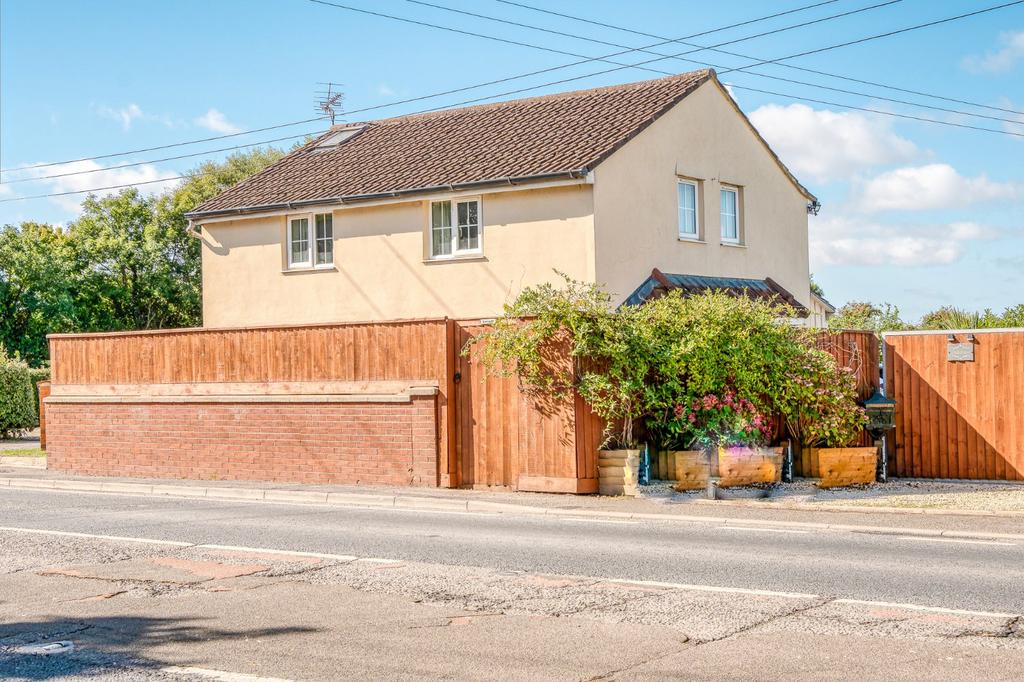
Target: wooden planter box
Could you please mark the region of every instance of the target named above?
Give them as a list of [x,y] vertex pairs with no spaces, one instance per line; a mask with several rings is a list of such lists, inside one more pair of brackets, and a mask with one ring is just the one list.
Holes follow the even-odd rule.
[[828,488],[852,485],[863,485],[875,482],[878,451],[874,445],[865,447],[831,448],[809,448],[811,467],[810,476],[818,479],[819,487]]
[[599,476],[599,494],[614,496],[636,496],[638,492],[638,480],[641,451],[637,449],[629,450],[599,450],[598,466]]
[[[781,477],[784,447],[774,448],[720,448],[717,453],[717,473],[720,478],[719,487],[728,487],[748,485],[756,483],[773,483],[781,481]],[[683,451],[673,453],[675,457],[675,489],[680,491],[702,489],[707,486],[709,473],[708,454],[703,451]]]

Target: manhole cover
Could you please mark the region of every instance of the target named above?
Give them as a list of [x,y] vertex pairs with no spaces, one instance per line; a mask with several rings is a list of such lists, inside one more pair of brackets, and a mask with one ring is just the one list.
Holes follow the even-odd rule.
[[38,643],[22,646],[15,649],[15,653],[27,655],[48,655],[72,652],[75,647],[74,643],[70,641],[57,641],[59,642]]

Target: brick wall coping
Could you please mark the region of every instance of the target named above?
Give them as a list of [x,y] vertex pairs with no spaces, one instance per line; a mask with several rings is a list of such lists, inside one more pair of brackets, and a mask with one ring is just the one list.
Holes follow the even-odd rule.
[[436,382],[302,382],[167,384],[135,385],[69,385],[55,386],[53,392],[44,400],[45,404],[90,403],[409,403],[414,396],[432,396],[440,393]]

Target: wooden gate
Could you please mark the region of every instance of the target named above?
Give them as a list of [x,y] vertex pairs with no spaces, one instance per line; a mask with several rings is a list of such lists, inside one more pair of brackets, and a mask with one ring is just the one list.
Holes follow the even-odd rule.
[[972,479],[1024,480],[1024,329],[1012,330],[977,330],[889,333],[884,335],[885,377],[888,395],[896,400],[895,453],[891,460],[892,473],[898,476]]
[[581,401],[554,401],[539,403],[521,390],[515,377],[496,377],[486,371],[473,357],[458,352],[485,327],[478,324],[455,323],[457,344],[455,348],[457,373],[455,415],[455,468],[459,485],[465,487],[501,487],[519,490],[559,492],[596,492],[597,476],[596,463],[601,427],[599,421]]

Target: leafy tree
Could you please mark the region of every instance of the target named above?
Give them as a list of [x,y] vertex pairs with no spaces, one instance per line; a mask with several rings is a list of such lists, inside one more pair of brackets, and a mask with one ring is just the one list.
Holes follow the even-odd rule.
[[994,328],[1004,326],[1004,319],[989,309],[979,312],[968,311],[950,306],[943,306],[923,316],[920,325],[921,329],[932,329],[936,330]]
[[25,222],[18,226],[0,226],[0,343],[12,353],[35,365],[39,364],[48,356],[45,335],[50,332],[68,331],[77,328],[74,295],[77,273],[72,260],[72,254],[67,233],[57,227],[39,223]]
[[822,298],[825,297],[823,289],[815,280],[813,274],[812,274],[810,278],[810,291],[814,294]]
[[1024,304],[1018,304],[1018,305],[1011,307],[1005,309],[1002,316],[1002,326],[1009,327],[1024,327]]
[[234,154],[221,162],[204,162],[175,188],[152,198],[132,188],[104,198],[89,196],[83,204],[82,214],[65,229],[30,222],[0,228],[0,342],[35,366],[44,363],[48,355],[45,334],[54,332],[95,331],[191,326],[201,325],[201,251],[199,241],[189,235],[185,214],[227,188],[255,174],[283,156],[280,150],[269,148]]
[[868,330],[880,334],[887,331],[897,331],[910,329],[911,325],[903,321],[900,316],[899,308],[888,303],[877,305],[868,302],[854,301],[843,305],[829,321],[829,329],[834,330]]

